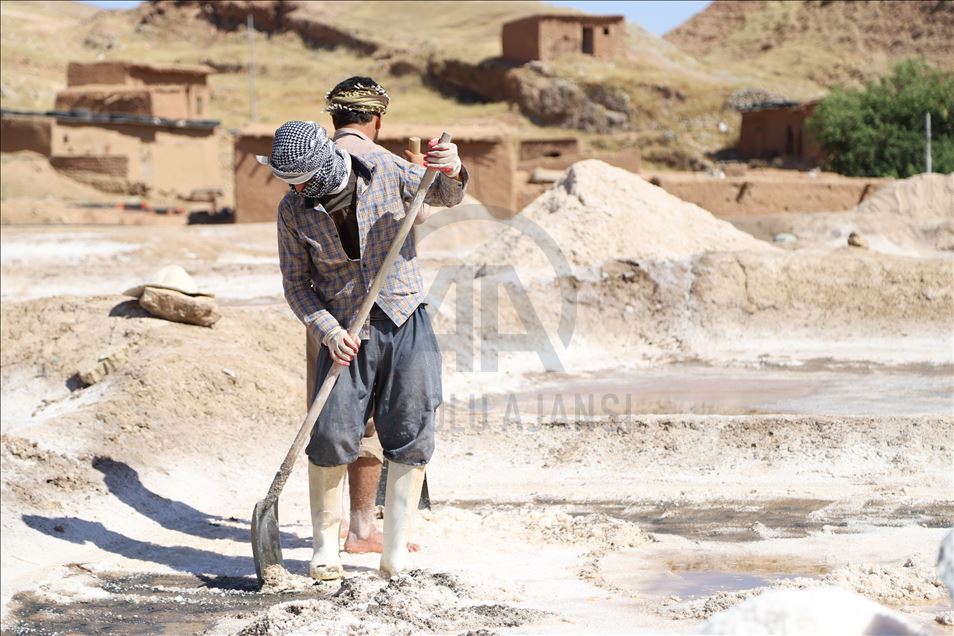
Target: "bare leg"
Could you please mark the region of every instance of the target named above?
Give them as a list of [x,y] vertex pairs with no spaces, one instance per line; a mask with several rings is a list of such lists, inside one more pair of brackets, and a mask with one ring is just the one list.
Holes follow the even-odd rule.
[[[381,553],[383,549],[383,535],[375,523],[375,499],[381,472],[381,463],[371,457],[361,457],[349,466],[350,522],[344,549],[347,553]],[[408,551],[415,552],[420,550],[419,544],[407,543]]]

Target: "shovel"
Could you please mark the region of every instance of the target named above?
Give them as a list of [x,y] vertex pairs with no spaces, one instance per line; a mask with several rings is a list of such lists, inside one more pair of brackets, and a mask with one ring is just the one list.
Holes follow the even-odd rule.
[[[278,518],[278,499],[298,457],[301,453],[324,406],[339,376],[342,367],[338,363],[333,363],[314,400],[291,446],[273,480],[265,498],[254,506],[251,524],[251,535],[256,574],[260,584],[264,582],[264,573],[270,566],[277,565],[284,567]],[[388,274],[414,224],[416,218],[423,205],[426,194],[436,177],[437,169],[428,168],[413,198],[395,238],[373,282],[349,328],[349,333],[356,339],[362,326],[367,319]],[[451,136],[445,132],[440,137],[440,143],[450,142]]]

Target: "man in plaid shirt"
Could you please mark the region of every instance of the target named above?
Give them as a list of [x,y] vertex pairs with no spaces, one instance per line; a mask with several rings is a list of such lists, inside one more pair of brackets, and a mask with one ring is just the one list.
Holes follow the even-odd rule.
[[[385,510],[382,571],[392,575],[406,568],[407,556],[406,533],[409,519],[419,499],[425,466],[433,453],[435,411],[442,401],[440,352],[424,304],[424,292],[413,239],[409,236],[387,278],[368,321],[361,327],[357,340],[345,331],[375,277],[405,214],[405,200],[414,195],[425,170],[382,149],[356,156],[334,147],[319,127],[311,122],[289,122],[276,131],[271,157],[260,159],[291,187],[279,206],[277,218],[280,261],[286,298],[294,312],[323,347],[317,361],[314,394],[333,362],[345,367],[319,418],[308,446],[310,495],[314,533],[314,554],[309,572],[317,579],[339,578],[343,571],[338,550],[342,479],[347,465],[356,460],[367,420],[373,414],[384,455],[390,462]],[[425,163],[441,171],[425,201],[433,205],[452,206],[462,201],[467,179],[454,144],[441,144],[432,139]],[[367,100],[369,90],[356,91],[356,104]],[[373,99],[387,99],[383,92]]]

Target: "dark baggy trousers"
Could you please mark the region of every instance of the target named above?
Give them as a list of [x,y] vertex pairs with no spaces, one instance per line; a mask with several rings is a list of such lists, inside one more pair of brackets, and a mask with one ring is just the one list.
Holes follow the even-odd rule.
[[[398,328],[376,304],[371,311],[370,339],[364,341],[351,364],[343,369],[315,425],[306,452],[311,462],[319,466],[334,466],[351,463],[359,457],[359,447],[368,419],[373,415],[385,459],[401,464],[422,465],[428,463],[434,451],[435,411],[442,401],[441,355],[426,308],[423,304]],[[315,383],[310,394],[312,401],[332,364],[327,347],[321,347],[317,361]]]

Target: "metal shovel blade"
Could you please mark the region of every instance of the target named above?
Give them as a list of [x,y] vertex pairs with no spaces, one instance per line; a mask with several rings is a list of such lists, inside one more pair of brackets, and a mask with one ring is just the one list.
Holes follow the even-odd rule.
[[257,577],[260,584],[264,583],[264,573],[271,565],[278,565],[284,568],[280,537],[280,532],[278,520],[277,501],[272,505],[267,505],[266,500],[261,500],[254,507],[251,523],[251,534],[253,553]]

